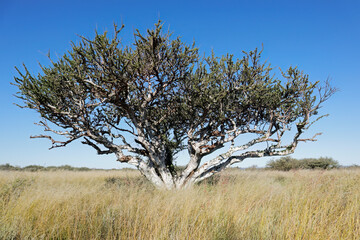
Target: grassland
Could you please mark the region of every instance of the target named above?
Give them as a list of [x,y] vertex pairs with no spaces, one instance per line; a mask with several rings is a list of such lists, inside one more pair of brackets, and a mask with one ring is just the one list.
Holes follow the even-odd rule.
[[300,170],[290,172],[229,170],[218,177],[189,189],[173,191],[162,191],[155,189],[134,171],[99,171],[77,172],[64,171],[46,172],[26,172],[0,171],[0,239],[183,239],[360,239],[360,170],[341,170],[321,171]]

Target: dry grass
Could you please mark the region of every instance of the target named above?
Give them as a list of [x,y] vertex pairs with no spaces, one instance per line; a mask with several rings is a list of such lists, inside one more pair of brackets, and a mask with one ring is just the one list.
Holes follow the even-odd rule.
[[195,186],[190,189],[175,191],[160,191],[153,188],[134,171],[49,172],[0,172],[0,239],[183,239],[360,239],[360,170],[309,171],[305,170],[290,172],[260,171],[238,171],[232,170],[224,173],[214,181]]

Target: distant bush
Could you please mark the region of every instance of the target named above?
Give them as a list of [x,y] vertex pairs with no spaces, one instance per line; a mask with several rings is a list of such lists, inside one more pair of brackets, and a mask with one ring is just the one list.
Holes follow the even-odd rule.
[[44,170],[44,167],[43,166],[35,165],[31,165],[27,166],[23,168],[22,169],[22,170],[27,171],[29,171],[34,172]]
[[73,167],[69,165],[61,165],[63,166],[56,167],[56,170],[74,171],[88,171],[92,170],[92,169],[84,167]]
[[13,166],[7,163],[8,164],[0,165],[0,170],[9,171],[7,170],[16,171],[21,169],[21,168]]
[[292,169],[298,169],[300,168],[300,164],[299,160],[294,159],[290,157],[284,157],[276,160],[272,160],[267,163],[266,167],[270,169],[282,171],[288,171]]
[[289,157],[284,157],[276,160],[272,160],[268,162],[266,167],[269,169],[283,171],[287,171],[295,169],[329,169],[338,168],[339,166],[338,162],[332,159],[333,158],[322,157],[315,159],[317,158],[310,158],[300,159],[300,160]]
[[26,166],[22,168],[21,167],[13,166],[7,163],[8,164],[0,165],[0,170],[7,171],[28,171],[32,172],[41,171],[57,171],[61,170],[66,171],[86,171],[95,170],[85,167],[73,167],[69,165],[55,166],[51,166],[47,167],[36,165],[32,165]]
[[355,170],[360,169],[360,165],[354,164],[353,165],[347,166],[342,166],[342,168],[349,169],[354,169]]
[[304,166],[303,168],[310,169],[329,169],[338,168],[339,166],[338,162],[332,159],[333,158],[322,157],[317,159],[311,158],[309,158],[301,160],[299,161],[302,161]]

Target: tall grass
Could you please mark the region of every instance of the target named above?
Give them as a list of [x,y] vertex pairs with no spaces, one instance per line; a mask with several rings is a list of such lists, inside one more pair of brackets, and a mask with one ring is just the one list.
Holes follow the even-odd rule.
[[303,170],[288,172],[266,171],[240,171],[230,170],[212,180],[189,189],[173,191],[161,191],[154,188],[133,171],[49,172],[14,172],[4,171],[0,172],[0,239],[216,239],[360,239],[360,170],[343,170],[317,171]]

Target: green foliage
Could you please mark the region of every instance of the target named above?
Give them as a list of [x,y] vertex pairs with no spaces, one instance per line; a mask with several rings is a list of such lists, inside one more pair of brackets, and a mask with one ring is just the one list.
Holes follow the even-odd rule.
[[285,171],[287,171],[297,169],[329,169],[338,168],[339,166],[338,162],[334,160],[331,158],[322,157],[317,159],[313,158],[307,158],[299,160],[289,157],[284,157],[276,160],[272,160],[267,163],[267,168],[274,170]]
[[333,158],[322,157],[317,159],[311,158],[307,158],[302,160],[305,167],[303,168],[310,169],[329,169],[338,168],[339,166],[338,162],[332,159]]
[[269,168],[275,170],[284,171],[288,171],[294,169],[299,169],[300,167],[300,165],[299,160],[294,159],[290,157],[285,157],[275,160],[271,160],[271,161],[267,163],[267,168]]

